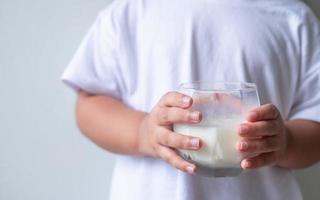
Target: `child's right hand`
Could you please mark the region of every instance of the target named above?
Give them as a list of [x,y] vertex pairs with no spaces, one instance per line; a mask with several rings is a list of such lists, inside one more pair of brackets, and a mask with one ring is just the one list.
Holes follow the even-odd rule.
[[145,155],[159,157],[178,169],[188,173],[193,173],[197,169],[195,165],[184,160],[176,153],[175,149],[199,150],[201,145],[200,138],[190,137],[192,136],[186,136],[173,132],[173,123],[184,123],[195,124],[201,122],[201,113],[197,111],[191,111],[187,109],[191,107],[193,101],[192,98],[177,92],[169,92],[161,98],[161,99],[148,115],[147,114],[140,126],[139,133],[139,152]]

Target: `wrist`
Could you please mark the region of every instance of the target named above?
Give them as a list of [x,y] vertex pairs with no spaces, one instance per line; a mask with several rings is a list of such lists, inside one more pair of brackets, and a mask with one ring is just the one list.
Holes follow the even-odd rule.
[[290,161],[291,159],[293,139],[292,134],[289,128],[285,124],[285,131],[284,129],[285,139],[285,146],[282,154],[276,164],[277,166],[285,168],[290,168]]
[[149,114],[145,113],[140,123],[138,132],[137,137],[137,149],[138,155],[144,156],[148,156],[155,157],[156,155],[154,149],[150,143],[149,140],[149,123],[150,125],[149,121],[151,120]]

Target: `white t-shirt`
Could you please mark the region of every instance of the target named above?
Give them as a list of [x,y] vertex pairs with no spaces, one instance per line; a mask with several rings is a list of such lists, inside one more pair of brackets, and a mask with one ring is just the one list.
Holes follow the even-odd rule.
[[[298,0],[128,0],[117,0],[100,13],[62,77],[63,81],[76,90],[80,89],[97,94],[110,95],[119,99],[133,109],[149,112],[162,95],[168,91],[177,90],[180,83],[194,81],[238,81],[253,82],[257,84],[262,103],[273,103],[278,107],[284,119],[304,118],[320,122],[320,28],[317,19],[307,6]],[[117,156],[111,191],[111,200],[161,200],[165,199],[186,200],[212,199],[227,200],[256,200],[282,200],[286,199],[295,200],[302,199],[298,186],[290,171],[274,167],[266,167],[248,172],[233,178],[208,178],[187,174],[177,170],[161,160],[147,157]]]

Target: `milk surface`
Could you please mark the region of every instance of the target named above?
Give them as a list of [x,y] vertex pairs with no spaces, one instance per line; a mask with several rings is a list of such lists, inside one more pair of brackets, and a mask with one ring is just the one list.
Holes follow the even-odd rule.
[[240,124],[239,120],[233,119],[227,120],[215,120],[215,122],[210,124],[202,124],[196,125],[182,124],[178,124],[174,125],[174,131],[181,134],[186,135],[193,136],[201,138],[202,142],[202,147],[199,151],[183,150],[179,150],[182,156],[198,164],[205,166],[214,168],[218,168],[239,167],[242,158],[241,157],[236,148],[237,140],[238,142],[239,137],[237,133],[237,125]]

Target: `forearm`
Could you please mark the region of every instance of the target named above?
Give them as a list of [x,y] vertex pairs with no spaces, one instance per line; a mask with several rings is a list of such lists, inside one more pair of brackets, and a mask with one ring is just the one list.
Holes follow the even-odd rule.
[[307,120],[293,120],[286,123],[288,137],[288,141],[287,145],[288,145],[287,151],[284,157],[278,164],[279,166],[291,169],[295,169],[304,168],[309,166],[319,161],[320,159],[320,124],[318,123]]
[[146,114],[142,112],[139,112],[129,108],[117,100],[111,97],[96,95],[90,95],[84,92],[80,92],[77,103],[76,110],[77,123],[82,133],[85,135],[95,143],[104,149],[114,153],[135,155],[139,154],[138,147],[138,133],[140,124]]

